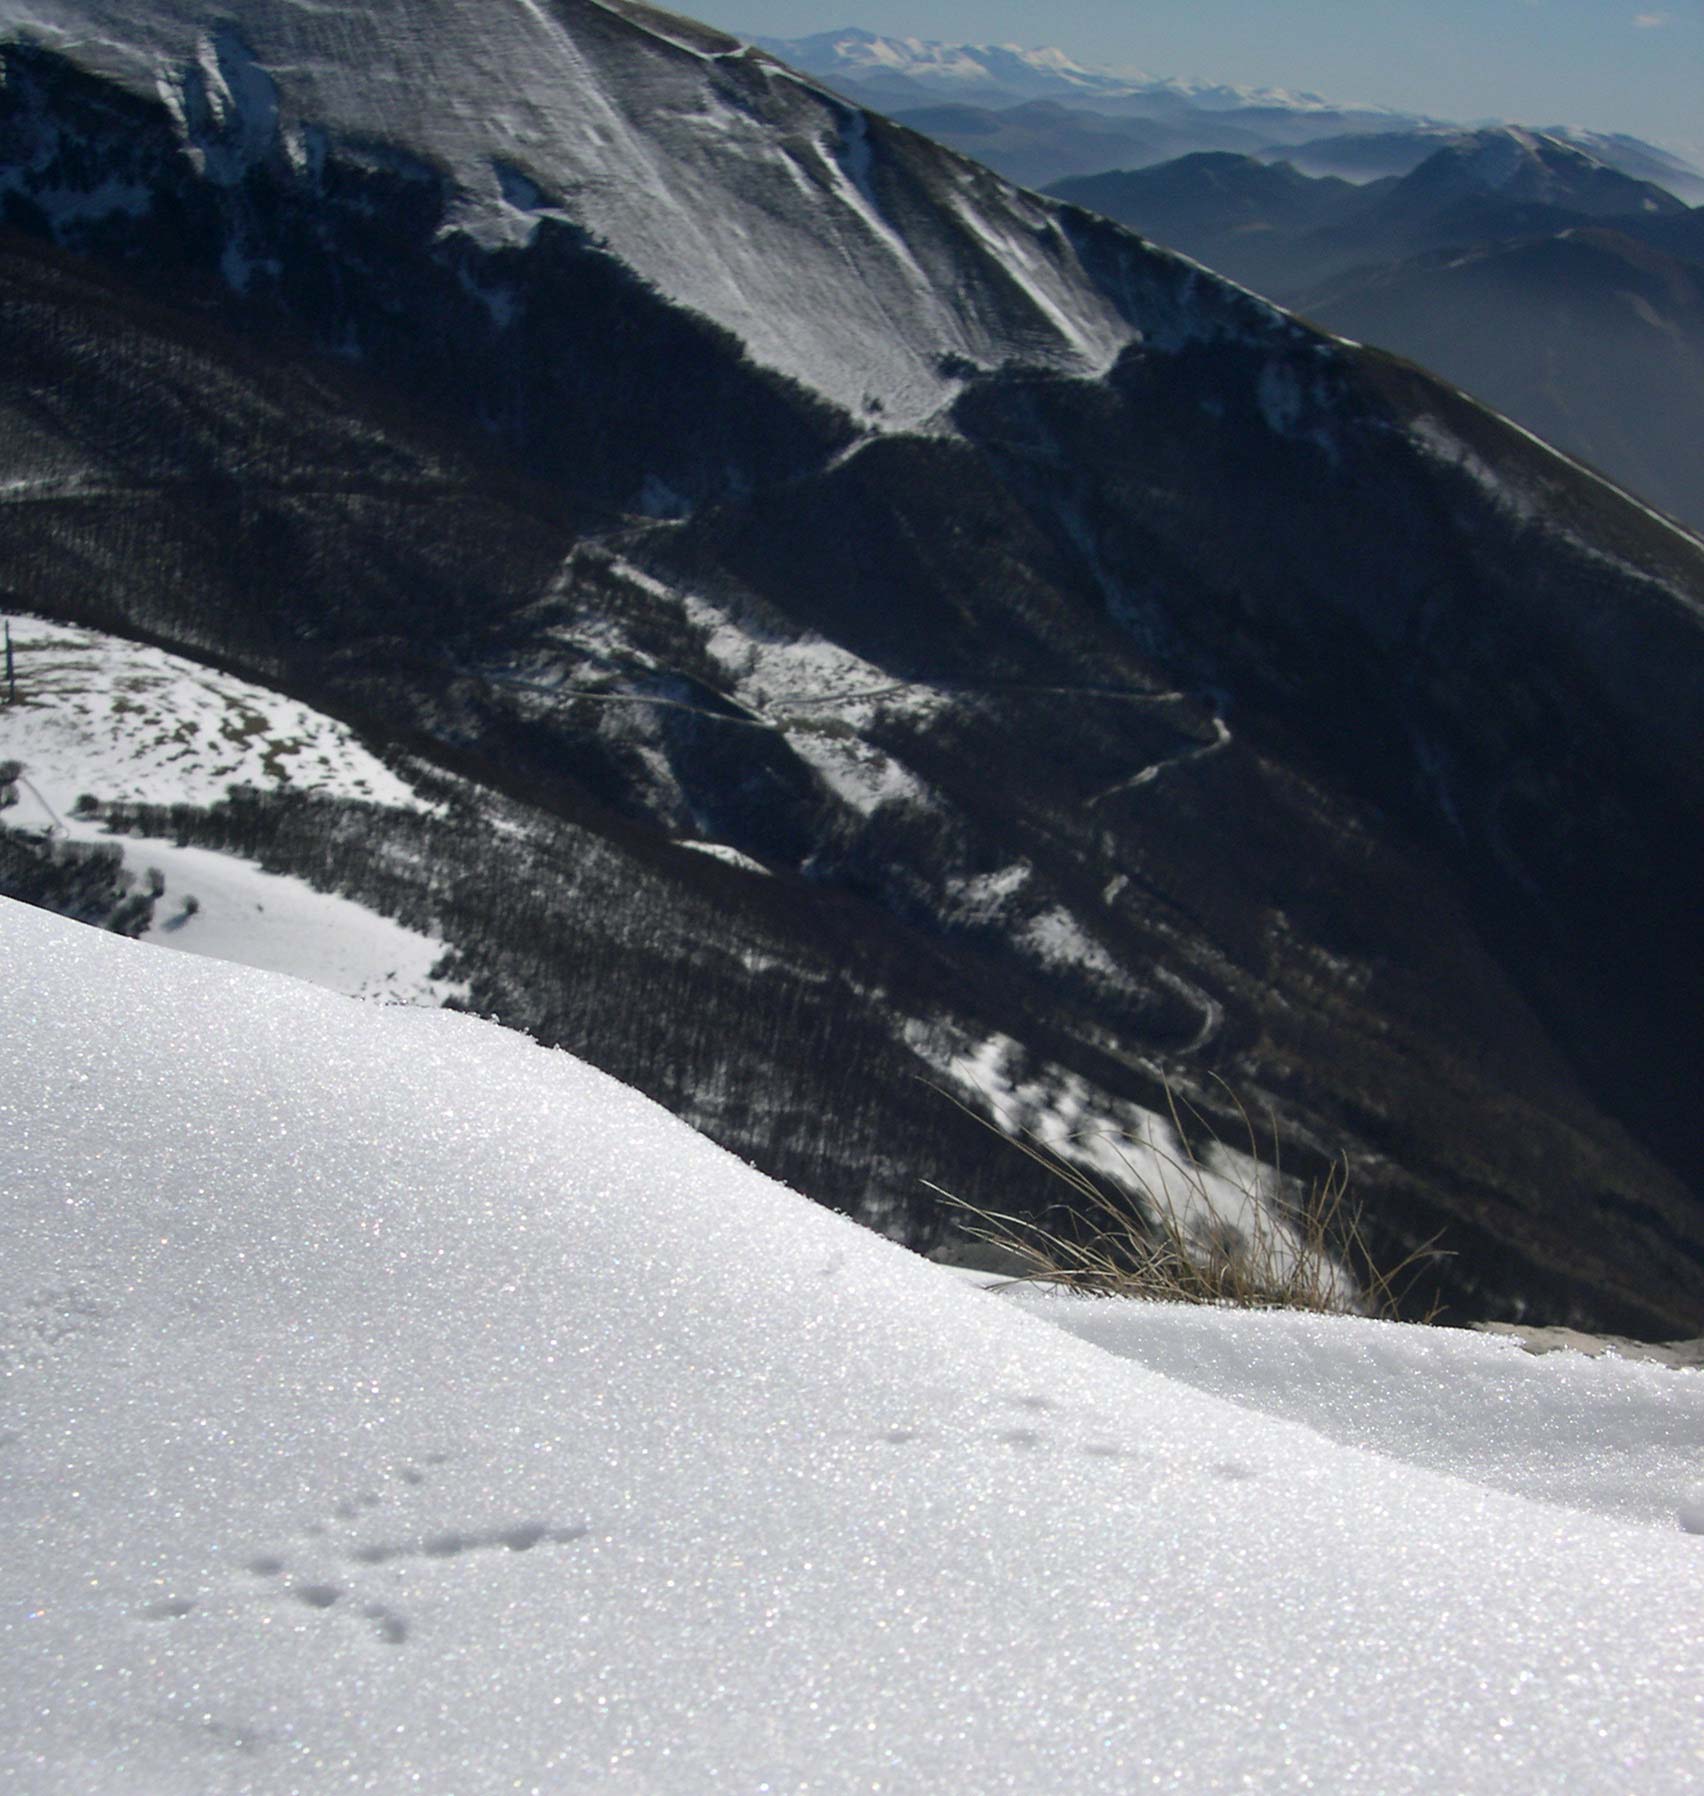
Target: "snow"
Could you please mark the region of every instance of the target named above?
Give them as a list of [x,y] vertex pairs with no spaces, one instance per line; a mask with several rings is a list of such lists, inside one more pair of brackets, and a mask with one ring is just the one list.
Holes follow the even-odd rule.
[[[166,890],[142,939],[185,952],[295,977],[351,997],[433,1006],[466,996],[465,986],[431,976],[448,947],[441,939],[401,925],[345,897],[317,891],[300,878],[266,871],[241,857],[155,838],[123,836],[110,838],[123,847],[128,867],[160,870]],[[194,897],[193,912],[183,901]]]
[[854,28],[795,39],[763,39],[765,46],[792,63],[827,77],[853,81],[900,77],[917,85],[919,95],[1007,104],[1018,98],[1042,98],[1086,104],[1163,96],[1211,110],[1256,107],[1306,113],[1326,110],[1402,118],[1381,107],[1334,103],[1315,95],[1278,88],[1223,84],[1195,79],[1157,78],[1137,69],[1120,70],[1083,65],[1056,47],[1027,48],[1016,44],[952,44],[912,37],[887,37]]
[[1089,92],[1116,95],[1131,90],[1126,80],[1091,71],[1054,47],[1029,50],[1013,44],[981,45],[946,44],[914,37],[886,37],[852,28],[794,40],[762,40],[779,55],[801,67],[832,76],[863,80],[875,76],[902,76],[957,98],[975,98],[978,89],[1006,95],[1015,81],[1020,91],[1031,89],[1042,94]]
[[951,919],[960,926],[985,927],[996,923],[1008,915],[1011,903],[1032,880],[1034,869],[1028,862],[1019,860],[991,873],[946,879],[943,883],[943,894]]
[[[1422,451],[1434,460],[1460,469],[1515,517],[1525,520],[1534,515],[1535,500],[1511,486],[1433,415],[1422,415],[1410,422],[1409,434]],[[1469,402],[1574,474],[1597,483],[1690,548],[1697,549],[1700,539],[1694,531],[1658,511],[1596,471],[1493,408],[1468,396]],[[1581,552],[1604,559],[1638,577],[1652,578],[1634,562],[1606,556],[1575,532],[1561,531]]]
[[287,696],[153,648],[88,629],[12,614],[4,618],[12,634],[20,702],[0,708],[0,759],[22,763],[18,803],[0,814],[4,826],[78,842],[116,844],[133,876],[157,869],[165,885],[145,938],[182,951],[296,976],[347,995],[435,1005],[464,995],[460,986],[430,976],[447,945],[289,875],[271,873],[239,856],[144,835],[109,834],[98,813],[80,809],[78,799],[213,806],[236,784],[264,790],[293,789],[402,809],[425,809],[407,783],[364,747],[350,728]]
[[865,817],[889,805],[924,806],[928,801],[928,789],[902,763],[875,746],[854,736],[820,735],[796,727],[788,731],[789,746],[817,774],[838,801]]
[[1482,406],[1507,427],[1555,459],[1564,463],[1576,473],[1582,473],[1607,487],[1648,519],[1684,541],[1688,547],[1697,547],[1697,534],[1675,520],[1649,506],[1628,491],[1584,464],[1580,463],[1528,429],[1503,414]]
[[932,716],[948,702],[939,687],[898,679],[841,645],[814,633],[768,634],[758,620],[732,615],[704,596],[671,592],[670,588],[618,561],[613,568],[655,597],[673,600],[703,637],[705,649],[742,705],[760,714],[774,717],[779,725],[817,724],[834,718],[865,730],[885,711],[919,720]]
[[1408,433],[1424,454],[1438,463],[1459,469],[1498,505],[1516,519],[1527,522],[1534,515],[1535,502],[1531,495],[1516,488],[1437,419],[1429,415],[1421,415],[1410,424]]
[[[1671,1513],[1491,1486],[1465,1448],[1441,1471],[1391,1426],[1375,1451],[1280,1415],[1281,1377],[1234,1404],[976,1290],[759,1177],[636,1095],[571,1059],[458,1014],[355,1005],[298,983],[143,948],[11,905],[0,911],[0,975],[8,994],[0,1306],[6,1385],[0,1782],[38,1793],[590,1790],[1223,1790],[1667,1792],[1697,1787],[1704,1684],[1704,1550]],[[1347,1392],[1368,1363],[1367,1408],[1404,1385],[1362,1342],[1414,1342],[1415,1426],[1463,1441],[1509,1389],[1533,1465],[1559,1478],[1591,1457],[1577,1430],[1619,1415],[1630,1466],[1647,1447],[1666,1502],[1678,1432],[1699,1422],[1694,1374],[1532,1360],[1485,1340],[1320,1324],[1288,1364]],[[1240,1318],[1190,1317],[1199,1342]],[[1449,1368],[1474,1375],[1458,1403]]]
[[955,215],[969,237],[981,245],[1024,294],[1036,312],[1082,360],[1085,368],[1097,375],[1106,374],[1129,339],[1129,334],[1110,335],[1102,329],[1087,329],[1049,289],[1050,262],[1035,252],[1033,223],[1029,228],[1027,242],[1024,231],[1011,229],[1007,221],[990,221],[975,207],[960,202],[955,208]]
[[1046,965],[1055,968],[1082,968],[1094,972],[1115,985],[1129,985],[1122,969],[1109,951],[1091,936],[1080,921],[1062,906],[1055,905],[1033,917],[1018,933],[1018,941],[1033,955]]
[[682,840],[680,846],[716,859],[741,870],[768,877],[771,873],[763,863],[731,845],[710,841]]
[[1008,1300],[1105,1349],[1212,1395],[1299,1422],[1332,1440],[1543,1503],[1608,1515],[1664,1532],[1704,1493],[1704,1375],[1623,1359],[1592,1360],[1571,1352],[1535,1357],[1506,1337],[1283,1312],[1225,1312],[1168,1305],[1119,1303],[1026,1286],[1007,1293]]
[[33,37],[170,104],[191,154],[212,179],[227,183],[272,148],[312,172],[300,149],[309,131],[343,148],[402,148],[420,170],[443,168],[455,181],[454,228],[486,246],[526,241],[542,215],[571,218],[666,296],[738,333],[756,361],[796,379],[860,418],[877,399],[884,428],[924,428],[958,392],[960,381],[941,370],[947,357],[993,364],[1013,357],[1082,374],[1104,369],[1136,333],[1121,308],[1060,239],[1051,255],[1028,255],[1017,294],[989,267],[967,282],[964,263],[1017,246],[1058,208],[988,177],[969,216],[979,228],[969,243],[941,217],[934,231],[896,230],[889,213],[933,208],[927,162],[878,142],[865,115],[739,44],[645,11],[585,0],[547,8],[524,0],[371,0],[335,10],[266,0],[0,0],[0,34]]
[[[405,808],[421,808],[410,786],[361,744],[350,728],[276,692],[172,654],[96,631],[11,613],[0,616],[12,635],[21,702],[0,712],[0,758],[21,760],[37,790],[53,793],[56,810],[69,812],[77,796],[86,792],[108,801],[215,805],[233,784],[267,788],[304,787],[332,796]],[[35,821],[28,801],[8,822]]]

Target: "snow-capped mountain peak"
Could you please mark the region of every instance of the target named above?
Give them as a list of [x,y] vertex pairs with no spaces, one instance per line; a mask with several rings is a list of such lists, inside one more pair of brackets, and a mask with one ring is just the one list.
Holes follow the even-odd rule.
[[1588,147],[1546,132],[1515,126],[1495,126],[1461,134],[1422,163],[1405,181],[1408,189],[1434,198],[1490,191],[1509,199],[1593,213],[1615,214],[1642,211],[1683,211],[1685,205],[1661,188],[1622,173]]
[[1029,99],[1045,99],[1087,105],[1145,100],[1169,100],[1207,111],[1250,107],[1307,113],[1322,111],[1379,114],[1385,109],[1357,104],[1342,105],[1308,92],[1155,75],[1138,68],[1110,68],[1084,64],[1057,47],[958,43],[879,35],[856,26],[795,39],[764,38],[760,43],[786,61],[828,81],[880,89],[889,96],[911,90],[918,99],[946,99],[1003,104]]
[[1152,80],[1137,70],[1120,74],[1086,67],[1057,47],[1026,48],[1016,44],[967,44],[877,34],[856,26],[795,39],[758,40],[785,60],[811,72],[852,80],[889,77],[917,83],[918,87],[970,99],[1015,88],[1038,97],[1056,97],[1059,92],[1117,94]]

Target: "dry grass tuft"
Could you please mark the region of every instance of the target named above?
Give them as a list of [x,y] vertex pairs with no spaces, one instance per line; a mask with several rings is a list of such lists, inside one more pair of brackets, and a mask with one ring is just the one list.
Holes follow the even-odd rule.
[[[1444,1255],[1434,1236],[1392,1267],[1380,1267],[1366,1244],[1360,1206],[1351,1197],[1347,1163],[1339,1159],[1300,1201],[1282,1199],[1279,1168],[1262,1178],[1251,1124],[1246,1164],[1256,1171],[1234,1179],[1183,1144],[1175,1155],[1153,1144],[1102,1134],[1095,1139],[1123,1164],[1125,1177],[1101,1176],[1026,1130],[1007,1131],[947,1093],[942,1094],[1005,1139],[1064,1187],[1064,1195],[1041,1219],[1015,1216],[982,1208],[930,1185],[958,1213],[961,1232],[1012,1257],[1026,1268],[1008,1283],[1043,1283],[1096,1294],[1167,1302],[1359,1315],[1388,1320],[1433,1321],[1442,1304],[1416,1305],[1413,1291],[1427,1265]],[[1178,1143],[1189,1142],[1174,1095],[1167,1093]],[[1216,1147],[1219,1139],[1195,1117]],[[1158,1162],[1158,1178],[1143,1169]]]

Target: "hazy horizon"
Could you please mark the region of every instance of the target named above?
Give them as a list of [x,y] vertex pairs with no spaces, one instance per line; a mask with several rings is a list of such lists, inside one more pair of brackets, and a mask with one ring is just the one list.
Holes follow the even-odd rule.
[[1373,8],[1338,0],[1192,0],[1190,5],[1136,7],[1123,0],[1062,0],[1042,12],[1013,0],[704,0],[698,16],[740,35],[797,37],[856,25],[887,34],[945,41],[1056,46],[1086,65],[1142,70],[1150,74],[1313,91],[1337,102],[1362,102],[1467,122],[1493,117],[1531,125],[1572,125],[1644,137],[1699,162],[1704,156],[1704,0],[1666,6],[1601,0],[1388,0]]

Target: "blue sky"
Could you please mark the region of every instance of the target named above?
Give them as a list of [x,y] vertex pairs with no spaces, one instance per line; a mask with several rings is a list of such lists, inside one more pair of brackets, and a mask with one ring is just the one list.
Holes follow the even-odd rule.
[[1503,117],[1531,124],[1565,123],[1629,132],[1704,157],[1704,0],[1096,0],[821,0],[673,0],[678,7],[740,34],[798,36],[855,23],[880,32],[956,41],[1056,44],[1083,62],[1144,68],[1152,73],[1311,89],[1334,99],[1370,101],[1451,118]]

